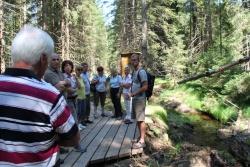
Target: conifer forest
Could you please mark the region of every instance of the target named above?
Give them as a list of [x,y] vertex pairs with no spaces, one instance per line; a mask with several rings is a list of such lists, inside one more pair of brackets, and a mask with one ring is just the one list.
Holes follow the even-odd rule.
[[[148,127],[147,135],[149,139],[147,142],[153,144],[145,152],[148,158],[144,157],[140,160],[134,160],[133,166],[222,166],[250,166],[250,0],[244,0],[0,0],[0,56],[1,72],[12,65],[10,53],[11,43],[15,35],[24,24],[31,24],[41,28],[51,35],[55,44],[55,51],[65,60],[70,60],[77,64],[88,62],[91,72],[95,73],[97,66],[102,65],[108,75],[110,69],[115,68],[119,69],[120,57],[123,53],[142,52],[142,63],[145,69],[156,76],[155,84],[152,97],[148,103],[148,107],[152,112],[154,125]],[[161,147],[154,148],[153,142],[158,140],[165,141]],[[209,153],[210,164],[203,161]],[[167,139],[162,139],[163,134],[168,135]],[[196,158],[198,155],[203,156],[203,160]],[[196,146],[190,146],[191,141]],[[122,161],[118,165],[123,165]],[[157,123],[158,119],[162,120]]]

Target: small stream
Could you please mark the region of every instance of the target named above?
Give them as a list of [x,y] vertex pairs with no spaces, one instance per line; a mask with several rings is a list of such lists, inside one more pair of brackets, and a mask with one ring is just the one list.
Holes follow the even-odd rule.
[[197,159],[201,162],[200,166],[230,166],[234,167],[235,166],[239,167],[243,166],[241,161],[233,155],[231,154],[229,140],[227,139],[223,140],[218,137],[218,130],[224,127],[224,125],[205,114],[201,112],[189,113],[179,113],[175,111],[168,111],[168,124],[169,128],[168,133],[169,137],[175,146],[179,146],[181,148],[177,159],[172,163],[177,163],[181,161],[189,162],[190,163],[183,166],[193,166],[189,164],[193,161],[189,159],[191,155],[192,159]]
[[201,112],[191,113],[178,113],[174,111],[168,111],[169,126],[170,126],[168,134],[169,133],[170,138],[172,137],[173,141],[178,142],[176,143],[183,142],[187,142],[200,146],[210,147],[217,150],[217,149],[221,150],[222,149],[227,149],[225,142],[218,138],[217,133],[218,129],[224,126],[221,123],[207,115]]

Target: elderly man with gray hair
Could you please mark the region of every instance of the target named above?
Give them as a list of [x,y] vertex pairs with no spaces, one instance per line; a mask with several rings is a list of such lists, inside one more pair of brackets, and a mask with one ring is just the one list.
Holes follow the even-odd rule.
[[79,144],[80,137],[78,128],[67,106],[65,99],[56,88],[41,79],[44,74],[49,62],[52,58],[52,54],[54,50],[54,44],[52,38],[45,32],[38,28],[28,25],[26,25],[18,32],[12,43],[11,51],[11,55],[13,62],[13,67],[7,69],[3,75],[0,75],[0,142],[0,166],[42,166],[46,167],[55,165],[58,157],[59,145],[66,146],[74,146]]

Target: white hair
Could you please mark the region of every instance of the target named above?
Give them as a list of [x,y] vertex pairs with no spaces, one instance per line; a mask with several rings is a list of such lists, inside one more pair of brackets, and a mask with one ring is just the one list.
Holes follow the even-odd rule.
[[54,43],[51,37],[44,31],[38,28],[31,25],[25,25],[16,35],[12,43],[11,50],[11,54],[12,60],[14,63],[19,61],[23,61],[31,65],[35,65],[38,61],[39,62],[40,58],[43,54],[47,56],[49,58],[51,58],[52,54],[54,51]]

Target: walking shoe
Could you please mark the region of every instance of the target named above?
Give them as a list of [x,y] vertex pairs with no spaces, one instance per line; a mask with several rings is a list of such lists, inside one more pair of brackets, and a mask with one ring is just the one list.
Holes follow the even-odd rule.
[[80,131],[86,128],[86,126],[81,125],[83,124],[78,124],[78,127]]
[[88,120],[85,121],[85,123],[90,123],[90,124],[94,122],[92,121],[88,119]]
[[59,149],[60,154],[64,154],[69,152],[69,150],[64,148],[61,148],[60,146],[60,151]]
[[88,125],[83,121],[82,120],[81,125],[82,125],[86,127]]
[[118,120],[121,120],[122,118],[123,117],[119,116],[115,118]]
[[131,143],[135,143],[139,142],[140,138],[138,137],[137,139],[133,139],[132,138]]
[[64,162],[64,160],[62,159],[57,160],[59,161],[59,167],[61,163],[62,165]]
[[94,114],[94,118],[97,119],[98,117],[98,115],[96,114]]
[[108,117],[103,113],[100,115],[103,117]]
[[83,146],[78,145],[80,146],[75,146],[74,149],[76,152],[84,153],[88,150],[87,149],[82,147]]
[[125,124],[129,124],[133,123],[131,120],[127,119],[125,119],[124,122]]
[[147,146],[146,145],[144,141],[143,143],[140,141],[136,143],[134,143],[132,148],[135,149],[143,148]]

